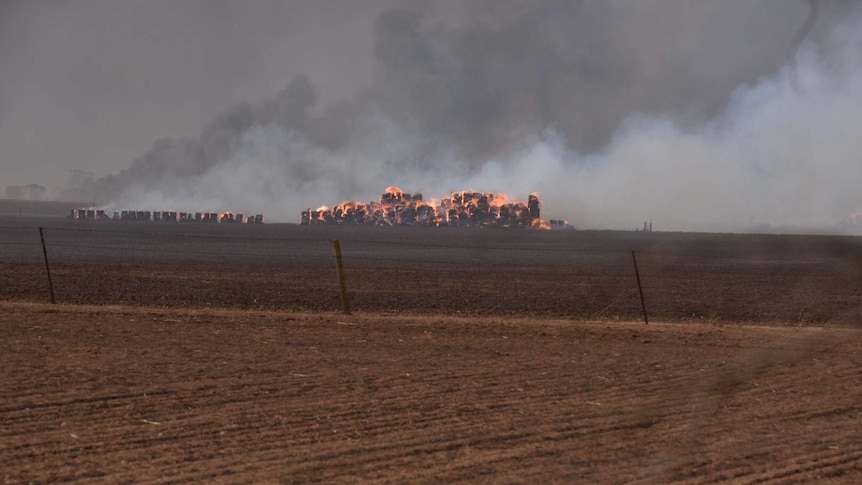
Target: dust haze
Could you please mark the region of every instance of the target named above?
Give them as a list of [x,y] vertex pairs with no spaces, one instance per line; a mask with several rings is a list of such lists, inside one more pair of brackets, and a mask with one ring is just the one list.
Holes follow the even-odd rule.
[[[264,212],[270,221],[296,222],[301,209],[353,199],[374,201],[389,184],[436,198],[451,190],[472,189],[521,197],[538,190],[544,202],[544,216],[568,219],[577,227],[630,229],[650,219],[662,230],[841,229],[862,206],[858,191],[862,177],[862,5],[857,1],[726,1],[648,0],[635,2],[521,1],[357,2],[96,2],[9,2],[0,7],[0,59],[5,67],[0,77],[0,172],[5,185],[29,183],[39,173],[54,181],[56,198],[99,201],[110,208],[124,208]],[[36,173],[37,160],[56,161]]]

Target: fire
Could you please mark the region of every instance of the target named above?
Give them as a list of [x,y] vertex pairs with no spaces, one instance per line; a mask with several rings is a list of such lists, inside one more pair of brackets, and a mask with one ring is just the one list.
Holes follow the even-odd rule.
[[843,225],[855,228],[862,226],[862,212],[857,211],[848,215],[841,221]]
[[530,195],[527,202],[511,200],[504,194],[483,193],[470,190],[452,193],[442,198],[439,203],[434,199],[426,202],[421,194],[407,193],[395,186],[389,186],[381,195],[379,202],[344,201],[331,209],[327,206],[302,211],[300,225],[336,224],[390,226],[424,226],[429,227],[452,226],[479,227],[516,227],[538,229],[551,229],[550,225],[540,218],[540,201],[536,192]]

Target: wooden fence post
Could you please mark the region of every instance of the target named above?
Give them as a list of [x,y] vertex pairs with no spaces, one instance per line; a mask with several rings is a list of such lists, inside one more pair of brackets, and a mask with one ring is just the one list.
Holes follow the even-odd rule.
[[343,264],[341,249],[339,240],[335,239],[333,243],[336,259],[337,270],[340,287],[341,296],[343,311],[346,314],[351,314],[350,306],[348,300],[346,280],[345,278]]

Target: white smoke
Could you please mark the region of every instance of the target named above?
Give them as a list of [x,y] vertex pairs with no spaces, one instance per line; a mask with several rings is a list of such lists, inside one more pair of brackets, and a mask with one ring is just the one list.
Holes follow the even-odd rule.
[[134,184],[108,206],[112,210],[129,207],[168,207],[178,210],[197,207],[221,212],[226,210],[265,213],[269,221],[296,222],[302,209],[324,205],[333,205],[347,199],[376,200],[387,185],[399,185],[417,192],[423,189],[441,191],[448,186],[460,186],[456,181],[464,169],[459,167],[457,158],[445,144],[424,138],[416,129],[397,125],[371,110],[351,131],[351,138],[344,148],[334,149],[313,143],[301,132],[291,130],[276,123],[255,124],[243,133],[232,147],[232,156],[211,167],[201,174],[164,180],[157,184],[150,183]]
[[[545,218],[565,218],[581,228],[634,228],[651,219],[660,230],[744,231],[762,229],[764,223],[780,230],[836,230],[851,212],[862,209],[858,188],[862,187],[862,77],[860,16],[857,12],[833,33],[828,63],[813,45],[804,45],[794,66],[789,65],[770,75],[736,88],[727,106],[711,119],[685,122],[668,115],[633,114],[625,118],[604,148],[593,153],[578,153],[559,131],[549,126],[539,138],[483,163],[466,164],[459,147],[446,136],[429,134],[422,124],[408,117],[396,120],[371,102],[345,120],[346,140],[331,146],[311,139],[307,130],[269,120],[255,121],[229,144],[228,155],[197,174],[132,185],[111,207],[228,210],[265,213],[270,221],[296,222],[301,209],[353,199],[364,201],[375,200],[387,185],[398,185],[408,192],[423,192],[427,199],[464,189],[505,193],[519,199],[536,190],[543,200]],[[304,120],[305,104],[294,118]]]
[[738,87],[726,109],[716,118],[694,126],[683,127],[667,118],[636,115],[626,119],[604,151],[586,156],[566,150],[559,134],[553,132],[508,160],[489,163],[469,181],[473,186],[485,181],[512,191],[533,188],[541,193],[549,215],[569,218],[580,227],[609,228],[633,228],[650,219],[662,230],[746,231],[751,230],[837,230],[850,214],[862,208],[862,70],[859,57],[862,35],[845,31],[845,46],[838,69],[832,69],[821,63],[812,48],[804,51],[798,67],[800,85],[794,90],[787,68],[752,85]]

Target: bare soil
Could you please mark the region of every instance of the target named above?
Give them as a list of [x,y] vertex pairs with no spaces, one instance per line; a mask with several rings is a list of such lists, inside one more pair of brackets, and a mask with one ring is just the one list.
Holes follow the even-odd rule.
[[632,252],[636,254],[648,318],[669,322],[741,322],[767,324],[862,327],[862,237],[563,231],[445,228],[304,227],[296,225],[246,225],[77,221],[0,218],[0,299],[37,302],[51,301],[39,227],[46,245],[55,299],[58,303],[307,311],[339,311],[341,304],[332,240],[341,240],[350,306],[357,311],[421,314],[525,316],[574,319],[641,320],[643,316]]
[[[697,234],[307,228],[285,225],[247,227],[98,223],[0,218],[0,473],[5,483],[83,482],[326,483],[859,483],[862,478],[862,330],[859,325],[860,252],[858,238]],[[342,241],[353,315],[341,315],[331,239]],[[631,252],[636,251],[651,323],[643,325]],[[43,226],[57,304],[50,304],[38,227]]]

